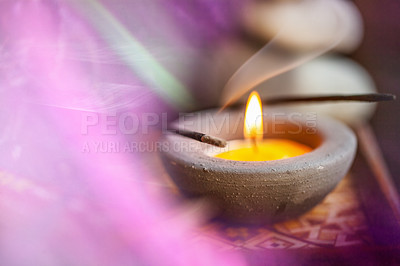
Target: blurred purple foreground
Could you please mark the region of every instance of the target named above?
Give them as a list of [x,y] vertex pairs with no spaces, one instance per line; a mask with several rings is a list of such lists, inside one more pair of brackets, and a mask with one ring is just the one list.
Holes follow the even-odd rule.
[[[152,179],[151,167],[145,167],[146,156],[137,152],[86,152],[84,143],[121,142],[139,142],[145,140],[157,141],[157,128],[146,134],[132,134],[128,136],[119,131],[110,132],[98,127],[83,128],[83,118],[96,118],[111,114],[117,119],[123,111],[139,116],[150,113],[172,112],[186,105],[179,96],[190,92],[185,84],[188,72],[179,77],[180,70],[189,69],[193,59],[198,58],[200,51],[234,32],[234,13],[240,0],[224,4],[220,1],[156,1],[49,1],[14,1],[0,1],[0,126],[0,260],[2,265],[244,265],[245,263],[240,254],[228,254],[217,252],[210,242],[195,243],[190,240],[191,230],[197,226],[197,215],[171,217],[171,205],[168,198],[149,196],[146,181]],[[181,92],[174,92],[175,84],[180,84]]]

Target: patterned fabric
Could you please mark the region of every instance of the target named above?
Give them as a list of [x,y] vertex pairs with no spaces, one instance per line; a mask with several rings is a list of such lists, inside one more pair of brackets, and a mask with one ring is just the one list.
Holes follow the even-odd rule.
[[223,250],[243,249],[248,250],[279,249],[299,249],[318,248],[322,247],[326,248],[368,245],[372,244],[372,240],[368,232],[365,217],[362,210],[353,185],[350,176],[346,176],[339,184],[336,189],[325,198],[323,202],[318,205],[310,211],[299,218],[270,226],[256,227],[233,227],[225,225],[219,222],[212,222],[200,229],[195,237],[195,241],[201,241],[205,239],[212,240]]

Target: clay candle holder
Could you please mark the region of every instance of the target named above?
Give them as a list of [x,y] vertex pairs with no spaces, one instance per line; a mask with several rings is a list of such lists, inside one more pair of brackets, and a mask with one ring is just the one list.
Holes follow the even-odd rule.
[[[356,147],[356,139],[352,131],[345,125],[331,118],[318,116],[310,117],[305,114],[299,114],[285,113],[283,109],[271,108],[264,108],[264,139],[275,138],[292,140],[306,145],[312,148],[310,152],[290,158],[270,161],[240,161],[228,160],[214,157],[214,155],[230,148],[219,148],[176,134],[166,134],[162,140],[163,146],[161,156],[167,172],[183,194],[189,197],[205,197],[218,207],[220,217],[231,222],[250,224],[272,223],[295,217],[309,210],[321,201],[338,183],[348,171],[354,158]],[[229,141],[243,139],[243,128],[244,114],[243,110],[233,111],[228,109],[224,111],[210,110],[186,115],[173,124],[177,128],[206,133]]]

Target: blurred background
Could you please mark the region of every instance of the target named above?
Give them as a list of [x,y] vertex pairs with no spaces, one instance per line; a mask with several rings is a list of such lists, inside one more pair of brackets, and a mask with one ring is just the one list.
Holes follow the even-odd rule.
[[[239,101],[245,99],[248,91],[224,86],[239,67],[268,43],[266,52],[258,55],[257,59],[266,65],[249,65],[249,72],[267,76],[305,58],[311,60],[256,86],[264,98],[282,95],[383,92],[399,94],[400,46],[400,2],[393,0],[278,1],[146,0],[125,1],[97,0],[40,0],[36,1],[2,0],[0,6],[0,257],[6,265],[27,265],[33,261],[38,265],[162,265],[167,261],[174,265],[187,265],[189,260],[202,265],[246,265],[245,255],[238,253],[218,253],[210,241],[192,243],[190,234],[207,216],[201,206],[181,206],[165,193],[169,186],[159,163],[154,145],[158,141],[164,126],[161,117],[166,113],[166,122],[176,119],[179,113],[220,106],[236,95]],[[292,106],[296,110],[310,110],[334,116],[353,127],[370,120],[395,184],[400,188],[400,141],[396,133],[400,130],[399,103],[392,102],[376,105],[347,103],[339,105],[307,106]],[[118,121],[127,113],[131,119],[126,127],[138,129],[128,134],[118,127]],[[145,143],[139,152],[137,143]]]
[[[364,66],[372,76],[379,91],[383,91],[399,95],[399,77],[395,74],[400,68],[400,62],[396,58],[400,55],[399,44],[400,23],[399,19],[393,14],[400,10],[400,4],[394,1],[385,1],[378,5],[370,1],[354,1],[364,18],[365,30],[365,35],[360,47],[353,53],[352,58]],[[372,119],[372,124],[375,131],[386,161],[396,183],[398,190],[400,187],[400,182],[399,178],[400,173],[400,169],[398,165],[400,144],[395,132],[399,130],[399,121],[394,114],[400,113],[398,101],[391,104],[383,104],[378,107],[376,113]]]

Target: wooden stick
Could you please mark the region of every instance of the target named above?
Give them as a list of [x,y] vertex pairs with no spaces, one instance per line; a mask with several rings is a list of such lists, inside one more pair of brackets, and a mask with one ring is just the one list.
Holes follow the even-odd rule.
[[[353,101],[370,102],[391,101],[396,99],[396,95],[381,93],[374,93],[370,94],[346,95],[324,95],[302,96],[283,97],[279,98],[271,99],[264,100],[263,103],[267,105],[289,104],[298,103],[320,103],[334,101],[334,102],[341,101]],[[226,141],[222,139],[198,132],[185,130],[180,130],[172,129],[168,131],[205,143],[219,147],[226,147]],[[242,104],[236,104],[232,107],[242,106]]]
[[[314,95],[294,96],[282,97],[270,99],[263,100],[263,104],[267,105],[297,104],[298,103],[320,103],[333,102],[346,101],[369,102],[373,102],[392,101],[396,99],[396,96],[392,94],[382,93],[374,93],[370,94],[366,94],[346,95]],[[229,106],[232,107],[238,107],[243,106],[242,102]]]
[[168,131],[199,141],[208,144],[223,148],[228,144],[225,140],[215,137],[202,133],[198,132],[180,129],[171,129]]
[[391,101],[396,99],[396,95],[381,93],[374,93],[370,94],[348,95],[323,95],[307,96],[285,97],[270,99],[263,102],[267,105],[296,103],[307,102],[318,102],[341,101],[351,101],[372,102]]
[[367,161],[373,172],[378,183],[396,218],[398,223],[400,223],[400,198],[390,173],[384,159],[378,143],[374,133],[372,129],[367,123],[356,128],[356,130],[360,144],[361,151]]

